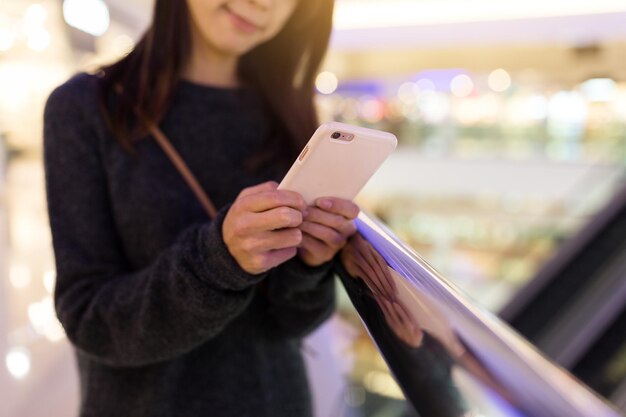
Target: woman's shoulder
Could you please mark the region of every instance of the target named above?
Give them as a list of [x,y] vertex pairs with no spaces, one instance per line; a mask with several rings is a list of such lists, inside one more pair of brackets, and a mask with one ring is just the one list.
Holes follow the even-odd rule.
[[92,112],[99,112],[99,77],[96,75],[82,72],[74,75],[68,80],[54,89],[48,98],[46,105],[46,112],[51,111],[57,112],[61,110],[69,109],[78,110],[85,114]]
[[95,75],[84,73],[78,73],[52,91],[45,105],[43,121],[44,135],[44,141],[47,147],[58,146],[62,143],[70,143],[84,145],[88,143],[94,145],[106,135],[106,124],[101,109],[99,87],[100,83],[99,78]]

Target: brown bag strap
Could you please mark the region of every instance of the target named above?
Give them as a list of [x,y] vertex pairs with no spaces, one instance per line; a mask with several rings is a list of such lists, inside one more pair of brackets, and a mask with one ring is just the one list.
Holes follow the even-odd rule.
[[[190,170],[180,155],[173,146],[167,137],[157,125],[144,116],[142,112],[135,106],[134,111],[139,120],[155,138],[157,142],[175,166],[193,192],[208,215],[212,220],[217,216],[217,211],[213,203]],[[114,86],[114,91],[123,99],[124,97],[123,88],[120,83]]]
[[144,118],[144,122],[149,132],[153,135],[157,142],[172,162],[192,190],[203,207],[211,219],[215,218],[217,214],[217,210],[209,197],[203,189],[182,158],[173,146],[167,137],[158,126]]

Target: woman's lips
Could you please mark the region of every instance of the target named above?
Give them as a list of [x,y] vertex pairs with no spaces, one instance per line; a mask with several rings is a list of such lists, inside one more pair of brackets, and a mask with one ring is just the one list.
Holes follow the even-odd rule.
[[251,34],[256,32],[262,29],[257,25],[251,22],[238,14],[232,10],[227,6],[223,6],[229,15],[234,25],[240,30],[245,33]]

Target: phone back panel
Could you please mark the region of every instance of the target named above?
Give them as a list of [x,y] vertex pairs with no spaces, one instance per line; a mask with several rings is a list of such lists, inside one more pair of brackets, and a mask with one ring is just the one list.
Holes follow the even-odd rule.
[[[314,134],[279,186],[279,189],[295,191],[301,194],[309,205],[313,204],[318,197],[337,197],[350,200],[354,198],[397,145],[397,140],[395,136],[389,133],[336,122],[332,122],[321,125]],[[336,131],[353,134],[354,138],[348,142],[334,139],[330,136]]]

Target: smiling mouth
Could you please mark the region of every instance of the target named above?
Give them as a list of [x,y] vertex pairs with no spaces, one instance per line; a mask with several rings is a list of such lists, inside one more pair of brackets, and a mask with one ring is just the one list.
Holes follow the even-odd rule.
[[248,20],[232,10],[227,5],[223,5],[224,9],[229,15],[234,25],[240,30],[245,33],[250,33],[248,34],[254,33],[263,29],[258,25]]

